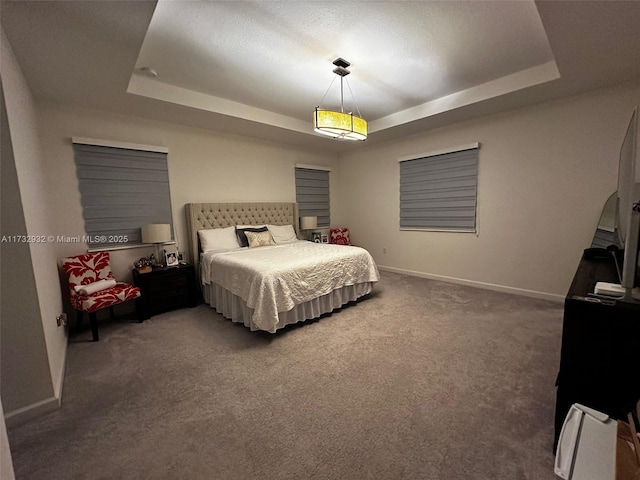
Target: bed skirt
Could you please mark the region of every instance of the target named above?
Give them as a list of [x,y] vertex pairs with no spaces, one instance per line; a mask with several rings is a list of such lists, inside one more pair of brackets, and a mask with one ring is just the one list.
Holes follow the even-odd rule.
[[[339,308],[348,303],[372,292],[374,282],[366,282],[343,287],[327,294],[298,305],[286,312],[279,312],[278,321],[271,334],[287,325],[315,318]],[[251,320],[254,310],[248,307],[244,300],[216,284],[202,285],[204,301],[226,318],[238,323],[242,323],[252,331],[261,330]]]

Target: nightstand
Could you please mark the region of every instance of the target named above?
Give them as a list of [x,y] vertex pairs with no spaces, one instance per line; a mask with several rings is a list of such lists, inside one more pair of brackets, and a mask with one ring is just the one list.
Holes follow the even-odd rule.
[[193,265],[178,265],[180,266],[155,268],[149,273],[140,273],[134,268],[133,273],[133,280],[135,285],[141,289],[141,296],[136,299],[136,310],[139,320],[145,320],[156,314],[184,307],[195,307],[197,303],[197,292],[195,282],[195,271]]

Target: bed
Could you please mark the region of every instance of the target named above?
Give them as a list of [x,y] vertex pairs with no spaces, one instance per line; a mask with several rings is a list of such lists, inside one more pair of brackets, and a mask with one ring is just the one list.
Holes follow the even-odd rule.
[[[299,240],[297,203],[192,203],[185,206],[189,239],[190,259],[196,267],[205,302],[226,318],[241,323],[252,330],[261,330],[273,333],[287,325],[319,317],[369,294],[379,279],[377,267],[371,255],[364,249],[359,247],[316,243]],[[233,246],[226,242],[236,227],[240,228],[267,229],[268,234],[249,231],[246,235],[252,243],[249,247]],[[276,240],[263,246],[258,242],[268,238]]]

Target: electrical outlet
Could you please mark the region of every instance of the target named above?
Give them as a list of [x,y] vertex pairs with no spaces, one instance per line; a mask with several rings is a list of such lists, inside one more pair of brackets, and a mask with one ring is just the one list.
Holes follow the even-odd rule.
[[57,326],[59,327],[63,325],[66,326],[67,324],[67,317],[66,313],[62,313],[56,317]]

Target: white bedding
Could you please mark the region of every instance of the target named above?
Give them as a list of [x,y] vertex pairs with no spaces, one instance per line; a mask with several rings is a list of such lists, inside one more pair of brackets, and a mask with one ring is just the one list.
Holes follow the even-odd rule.
[[290,311],[296,306],[346,286],[379,281],[378,269],[370,254],[360,247],[325,244],[318,244],[306,241],[295,242],[255,248],[241,248],[219,252],[208,252],[202,255],[201,264],[201,278],[203,285],[216,284],[244,300],[249,308],[253,309],[252,323],[258,328],[273,333],[278,325],[278,313]]

